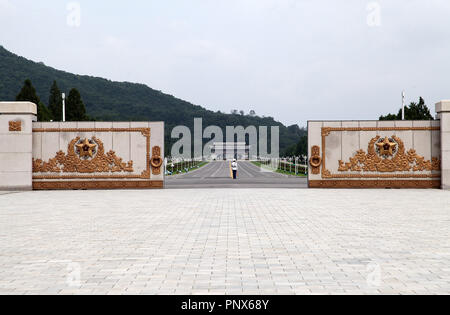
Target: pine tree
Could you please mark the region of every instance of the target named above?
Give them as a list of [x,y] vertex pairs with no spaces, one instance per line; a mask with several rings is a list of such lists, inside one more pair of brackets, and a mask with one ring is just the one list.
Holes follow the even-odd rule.
[[[434,120],[429,109],[425,103],[424,99],[420,96],[419,103],[411,102],[409,106],[405,106],[405,120]],[[402,110],[400,109],[397,115],[393,114],[389,114],[385,116],[380,116],[380,120],[402,120]]]
[[69,121],[82,121],[89,120],[89,119],[86,114],[86,111],[85,106],[81,98],[81,96],[78,90],[74,88],[70,92],[67,100],[66,109],[66,120]]
[[21,90],[19,94],[16,97],[16,101],[28,101],[33,103],[37,105],[37,117],[38,121],[49,121],[53,118],[47,107],[41,102],[39,97],[37,96],[36,91],[32,84],[31,80],[27,79],[24,83],[24,85]]
[[33,85],[32,84],[31,80],[27,79],[26,81],[25,79],[24,85],[21,90],[20,92],[16,97],[16,101],[28,101],[33,103],[37,105],[40,103],[40,98],[37,96],[36,91]]
[[[405,109],[405,118],[408,120],[432,120],[434,119],[430,112],[429,108],[425,105],[425,101],[421,96],[419,102],[420,103],[411,103],[410,106]],[[401,115],[401,110],[400,112],[400,117]]]
[[50,91],[49,101],[49,105],[48,108],[55,121],[62,121],[62,94],[57,85],[56,81],[54,81]]
[[37,105],[38,109],[38,113],[37,117],[38,121],[49,122],[47,121],[52,121],[53,116],[52,115],[49,109],[41,102],[40,101]]

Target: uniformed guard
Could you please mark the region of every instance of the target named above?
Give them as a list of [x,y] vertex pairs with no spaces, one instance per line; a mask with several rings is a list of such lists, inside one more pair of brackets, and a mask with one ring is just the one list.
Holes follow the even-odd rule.
[[237,178],[238,165],[236,159],[234,159],[231,165],[233,175],[233,179],[236,180]]

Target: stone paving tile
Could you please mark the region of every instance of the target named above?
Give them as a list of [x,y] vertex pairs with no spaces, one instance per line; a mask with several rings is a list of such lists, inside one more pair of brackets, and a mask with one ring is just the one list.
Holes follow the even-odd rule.
[[213,190],[115,191],[89,191],[0,193],[0,294],[226,294],[230,295],[251,294],[450,294],[450,193],[438,190],[324,190],[219,189]]

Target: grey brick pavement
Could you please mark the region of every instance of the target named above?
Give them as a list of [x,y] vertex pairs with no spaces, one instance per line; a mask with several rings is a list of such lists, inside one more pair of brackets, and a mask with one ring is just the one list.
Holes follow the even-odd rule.
[[321,190],[217,189],[212,190],[114,191],[31,192],[12,194],[0,194],[0,294],[353,294],[450,294],[450,193],[436,190]]

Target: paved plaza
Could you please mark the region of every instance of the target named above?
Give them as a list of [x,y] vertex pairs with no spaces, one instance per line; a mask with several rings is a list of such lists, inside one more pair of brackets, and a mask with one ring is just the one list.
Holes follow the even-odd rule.
[[450,294],[450,193],[438,190],[349,190],[231,189],[189,190],[180,189],[143,191],[81,191],[6,193],[0,194],[0,294],[307,294]]

